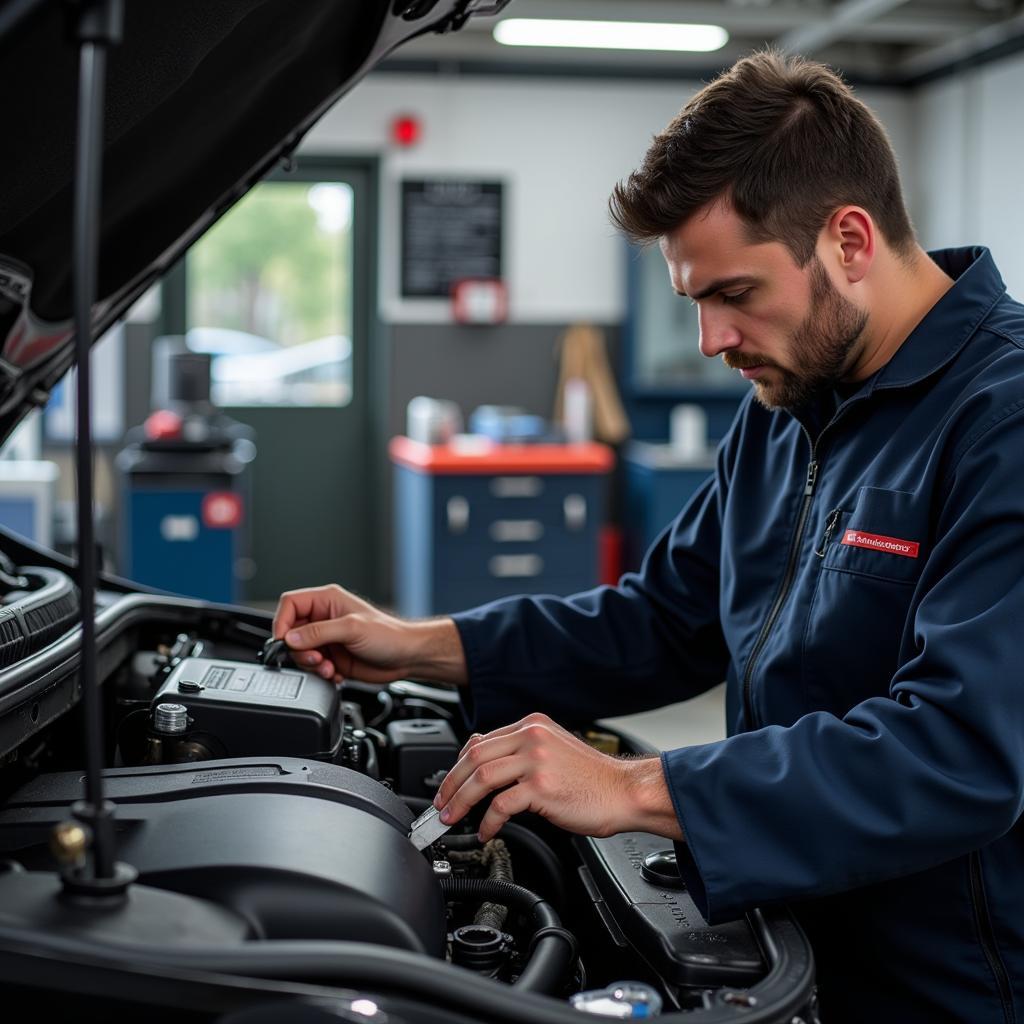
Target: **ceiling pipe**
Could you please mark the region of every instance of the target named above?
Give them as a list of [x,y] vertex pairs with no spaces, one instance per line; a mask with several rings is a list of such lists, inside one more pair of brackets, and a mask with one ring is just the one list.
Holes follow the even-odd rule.
[[834,7],[831,17],[821,23],[808,25],[789,31],[779,38],[777,44],[784,52],[806,55],[811,54],[853,33],[855,29],[884,15],[903,5],[907,0],[844,0]]
[[1024,36],[1024,12],[1013,17],[970,34],[925,50],[907,58],[898,64],[898,70],[904,81],[911,82],[968,60],[982,53]]

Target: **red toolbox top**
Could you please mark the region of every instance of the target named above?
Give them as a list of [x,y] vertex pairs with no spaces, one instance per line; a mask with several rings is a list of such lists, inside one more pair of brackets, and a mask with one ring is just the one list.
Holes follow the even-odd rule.
[[530,443],[522,444],[493,442],[486,438],[440,445],[428,445],[403,436],[391,438],[389,445],[390,458],[396,464],[424,472],[441,474],[548,473],[606,473],[614,464],[614,453],[609,446],[594,442],[571,444]]

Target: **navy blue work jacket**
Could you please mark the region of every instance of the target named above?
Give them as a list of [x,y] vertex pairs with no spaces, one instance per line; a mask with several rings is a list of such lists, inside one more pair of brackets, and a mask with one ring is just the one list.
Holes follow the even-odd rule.
[[793,415],[746,400],[719,451],[714,474],[648,552],[640,572],[579,596],[511,598],[454,617],[466,651],[476,728],[488,729],[539,709],[566,724],[650,709],[700,693],[727,679],[728,739],[664,752],[663,764],[690,858],[681,858],[690,892],[713,924],[779,901],[789,904],[809,934],[817,957],[823,1022],[1013,1022],[1024,1017],[1024,670],[1024,307],[1009,298],[987,249],[941,251],[931,256],[956,281],[883,368],[850,397]]

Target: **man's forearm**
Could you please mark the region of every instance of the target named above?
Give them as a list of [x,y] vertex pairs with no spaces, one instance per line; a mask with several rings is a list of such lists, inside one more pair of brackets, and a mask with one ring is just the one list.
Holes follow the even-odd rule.
[[468,685],[468,670],[464,650],[458,630],[453,620],[446,617],[408,623],[408,628],[412,631],[413,641],[412,657],[408,670],[409,675],[424,681],[453,683],[459,685]]

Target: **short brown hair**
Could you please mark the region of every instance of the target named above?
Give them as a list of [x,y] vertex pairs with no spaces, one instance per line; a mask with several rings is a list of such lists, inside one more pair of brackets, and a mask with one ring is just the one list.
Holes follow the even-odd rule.
[[636,243],[650,242],[677,228],[695,212],[716,199],[727,199],[745,223],[754,241],[783,241],[801,267],[814,255],[818,235],[835,209],[848,203],[862,206],[875,220],[889,245],[901,255],[909,255],[916,239],[902,196],[894,152],[881,124],[834,71],[819,63],[767,50],[747,56],[697,93],[652,144],[640,168],[614,188],[609,204],[613,221]]

